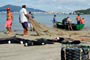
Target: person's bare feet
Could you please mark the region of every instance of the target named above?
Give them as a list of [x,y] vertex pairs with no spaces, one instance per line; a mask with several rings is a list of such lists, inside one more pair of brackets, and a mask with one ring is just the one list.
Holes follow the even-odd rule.
[[10,36],[15,35],[13,34],[15,33],[11,32],[6,33]]
[[9,34],[9,31],[7,31],[6,34]]
[[30,35],[29,34],[25,35],[24,33],[23,37],[29,37]]

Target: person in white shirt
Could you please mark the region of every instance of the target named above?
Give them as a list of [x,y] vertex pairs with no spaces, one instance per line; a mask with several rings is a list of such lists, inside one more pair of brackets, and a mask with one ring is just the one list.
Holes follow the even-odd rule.
[[72,25],[72,19],[69,17],[67,17],[68,28],[69,30],[73,30]]
[[29,35],[29,33],[28,30],[29,32],[28,27],[28,20],[30,16],[29,15],[26,9],[26,5],[22,5],[22,9],[20,10],[19,19],[20,24],[21,23],[24,30],[24,36]]

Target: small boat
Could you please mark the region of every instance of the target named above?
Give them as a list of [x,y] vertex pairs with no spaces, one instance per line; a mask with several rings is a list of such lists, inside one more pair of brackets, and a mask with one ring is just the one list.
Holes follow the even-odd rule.
[[[73,31],[74,30],[82,30],[83,29],[85,25],[83,24],[72,24]],[[64,29],[68,29],[68,25],[63,25],[62,22],[57,22],[56,25],[57,28]]]

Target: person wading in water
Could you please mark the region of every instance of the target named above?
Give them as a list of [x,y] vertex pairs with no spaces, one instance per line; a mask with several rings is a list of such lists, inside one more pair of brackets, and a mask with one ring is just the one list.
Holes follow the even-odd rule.
[[80,24],[80,20],[81,20],[80,14],[78,14],[77,18],[76,16],[77,24]]

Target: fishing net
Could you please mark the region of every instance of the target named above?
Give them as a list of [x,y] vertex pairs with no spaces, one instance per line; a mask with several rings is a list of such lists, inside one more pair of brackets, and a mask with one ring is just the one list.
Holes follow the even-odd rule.
[[59,34],[59,31],[55,30],[57,29],[52,29],[44,25],[39,23],[35,20],[33,19],[29,19],[29,21],[33,26],[33,27],[35,30],[38,36],[39,35],[55,35]]

